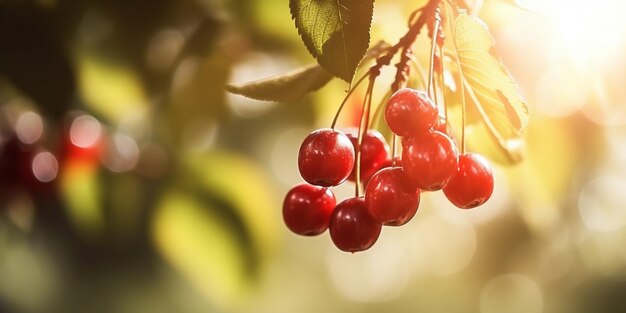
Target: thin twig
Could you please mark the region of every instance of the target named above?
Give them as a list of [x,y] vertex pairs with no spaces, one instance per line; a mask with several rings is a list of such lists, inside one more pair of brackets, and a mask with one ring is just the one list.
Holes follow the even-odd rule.
[[363,103],[363,107],[361,115],[361,119],[359,127],[358,134],[356,150],[356,158],[354,172],[355,170],[355,197],[360,197],[361,185],[360,177],[361,161],[361,150],[362,142],[363,138],[369,127],[369,118],[371,107],[371,102],[374,84],[377,76],[370,76],[369,82],[365,98]]
[[339,107],[335,115],[330,128],[334,129],[338,120],[338,118],[345,105],[345,104],[349,98],[356,89],[370,74],[370,72],[367,72],[355,83],[353,87],[350,88]]

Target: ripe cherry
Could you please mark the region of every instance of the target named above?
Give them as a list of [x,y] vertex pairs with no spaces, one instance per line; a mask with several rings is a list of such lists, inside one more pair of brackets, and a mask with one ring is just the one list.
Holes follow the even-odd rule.
[[351,172],[354,166],[355,160],[354,148],[349,138],[342,132],[328,128],[317,130],[308,135],[303,142],[299,150],[298,161],[299,170],[302,177],[311,184],[326,187],[335,186],[345,181]]
[[438,110],[436,106],[428,97],[425,93],[409,88],[403,88],[394,93],[387,102],[385,110],[385,119],[388,125],[393,132],[400,136],[406,136],[432,128],[438,120]]
[[420,199],[420,190],[406,175],[402,167],[388,167],[379,171],[372,177],[367,186],[365,197],[366,207],[369,213],[375,220],[384,225],[395,226],[405,225],[415,214],[418,208]]
[[459,156],[459,164],[458,169],[446,186],[442,189],[447,198],[456,206],[463,209],[470,209],[481,205],[487,201],[492,194],[494,185],[492,171],[488,161],[482,156],[478,154],[470,153]]
[[[390,160],[390,156],[389,147],[386,141],[380,132],[370,128],[364,135],[361,146],[360,175],[361,181],[369,181],[370,177],[387,162]],[[347,134],[356,150],[358,139],[358,130],[349,132]],[[355,182],[355,170],[353,169],[349,176],[348,180]],[[356,169],[356,161],[354,166]]]
[[291,231],[297,234],[305,236],[314,236],[323,233],[328,227],[331,215],[336,204],[336,200],[334,195],[330,189],[323,187],[315,186],[303,183],[296,186],[289,191],[286,196],[283,203],[283,218],[286,225]]
[[408,176],[415,182],[420,189],[431,191],[438,190],[444,187],[456,172],[458,163],[458,153],[456,147],[450,138],[441,132],[435,131],[428,131],[415,136],[406,138],[403,141],[402,164],[406,171]]
[[363,251],[369,248],[375,243],[379,236],[381,231],[381,224],[377,222],[369,215],[365,206],[365,200],[362,198],[350,198],[338,204],[334,211],[330,221],[329,229],[332,240],[336,247],[343,251],[355,253],[353,252]]
[[440,132],[446,135],[452,139],[454,143],[454,137],[451,129],[449,124],[445,118],[443,117],[439,117],[437,122],[433,128],[433,130],[439,131]]

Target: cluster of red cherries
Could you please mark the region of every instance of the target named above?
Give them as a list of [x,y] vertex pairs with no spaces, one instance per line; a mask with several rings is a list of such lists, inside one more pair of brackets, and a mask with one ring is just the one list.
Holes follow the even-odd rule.
[[[384,114],[388,126],[396,135],[401,137],[402,151],[401,158],[391,158],[385,138],[377,131],[369,128],[364,134],[359,148],[358,135],[327,128],[314,131],[305,138],[299,150],[298,163],[300,173],[306,182],[296,186],[288,192],[283,204],[283,216],[286,226],[294,233],[306,236],[320,235],[328,228],[333,242],[340,250],[351,252],[363,251],[371,247],[379,237],[382,226],[401,226],[410,221],[418,209],[421,191],[431,191],[442,190],[449,201],[459,208],[468,209],[481,205],[489,199],[493,191],[493,179],[491,167],[485,158],[475,153],[459,154],[445,119],[439,117],[437,107],[424,92],[408,88],[397,90],[387,101]],[[336,186],[347,180],[356,181],[355,150],[361,148],[359,175],[365,188],[365,196],[350,198],[336,204],[336,199],[329,187]]]

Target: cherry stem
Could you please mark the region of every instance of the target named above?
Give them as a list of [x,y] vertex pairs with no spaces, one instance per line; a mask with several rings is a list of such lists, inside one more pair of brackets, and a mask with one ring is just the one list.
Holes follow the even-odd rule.
[[359,128],[358,133],[356,150],[355,173],[355,197],[360,197],[361,185],[360,168],[361,170],[361,147],[363,138],[369,127],[369,118],[371,107],[373,89],[376,78],[376,76],[370,76],[366,94],[363,102],[363,106]]
[[[431,87],[433,84],[434,61],[434,59],[437,45],[437,41],[439,34],[440,22],[439,9],[437,8],[435,12],[435,20],[434,31],[432,35],[432,41],[430,57],[429,72],[427,89],[429,96],[433,97],[434,89],[431,94]],[[436,93],[435,96],[436,98]]]
[[397,152],[397,136],[394,132],[393,134],[392,137],[392,166],[395,165],[396,156]]
[[371,73],[369,70],[368,72],[361,76],[356,83],[352,86],[351,87],[340,105],[335,115],[331,125],[331,129],[334,129],[338,120],[338,118],[344,107],[347,101],[356,89]]
[[448,19],[449,27],[452,33],[455,59],[456,59],[457,68],[460,78],[460,89],[462,102],[461,123],[461,154],[464,154],[466,150],[465,134],[466,114],[466,102],[464,82],[465,78],[462,69],[458,53],[458,48],[456,45],[454,29],[452,24],[451,11],[451,5],[447,2],[443,2],[445,3],[447,19]]
[[442,93],[442,104],[444,108],[444,117],[449,126],[448,119],[448,106],[446,101],[445,100],[445,79],[444,75],[445,73],[444,68],[444,64],[445,64],[441,46],[438,47],[440,58],[441,69],[440,78],[440,85]]
[[420,63],[416,60],[414,56],[411,56],[410,59],[412,61],[411,63],[413,66],[416,71],[417,69],[419,79],[421,84],[421,88],[426,88],[427,86],[426,79],[426,75]]

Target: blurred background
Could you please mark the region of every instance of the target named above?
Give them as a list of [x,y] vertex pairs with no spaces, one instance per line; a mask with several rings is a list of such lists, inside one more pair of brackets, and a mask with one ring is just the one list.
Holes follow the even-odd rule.
[[[491,201],[469,212],[454,208],[440,192],[424,194],[416,217],[402,228],[384,228],[376,246],[365,252],[352,255],[335,249],[327,233],[311,239],[290,234],[281,219],[282,196],[300,180],[296,160],[299,144],[311,130],[328,126],[348,86],[338,80],[295,103],[259,102],[224,93],[224,86],[270,76],[312,62],[291,21],[286,0],[202,0],[124,1],[2,0],[0,6],[0,312],[382,312],[572,313],[626,312],[626,57],[626,2],[619,0],[505,0],[465,1],[490,27],[501,55],[531,106],[531,122],[525,134],[522,162],[514,165],[494,164],[496,185]],[[406,30],[406,14],[426,1],[377,0],[371,38],[394,43]],[[345,127],[357,125],[359,94],[339,122]],[[346,184],[334,190],[339,200],[350,196],[354,186]],[[375,102],[389,88],[384,75],[374,92]],[[417,49],[419,59],[425,61],[428,48]],[[498,155],[485,152],[497,163]],[[478,134],[469,141],[481,142]]]

